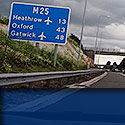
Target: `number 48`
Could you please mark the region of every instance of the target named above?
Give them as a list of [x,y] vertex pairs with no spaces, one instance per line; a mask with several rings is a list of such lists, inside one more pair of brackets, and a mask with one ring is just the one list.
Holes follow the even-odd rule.
[[55,38],[58,40],[64,40],[64,36],[63,35],[59,36],[61,35],[57,35]]

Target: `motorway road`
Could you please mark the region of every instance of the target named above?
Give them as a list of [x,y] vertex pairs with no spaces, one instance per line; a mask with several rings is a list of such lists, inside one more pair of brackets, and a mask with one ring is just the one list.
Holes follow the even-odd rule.
[[[4,113],[4,124],[7,125],[38,125],[36,124],[45,125],[125,125],[125,101],[123,101],[125,96],[125,91],[120,89],[121,90],[114,90],[114,91],[110,89],[107,90],[103,89],[78,89],[80,90],[72,94],[44,108],[42,108],[34,112],[30,111],[16,112],[8,112]],[[70,91],[74,91],[74,89],[70,89]],[[41,105],[45,105],[42,102]]]
[[[3,118],[4,124],[9,125],[22,125],[28,124],[32,125],[37,124],[50,125],[54,124],[55,125],[124,125],[125,123],[125,103],[124,99],[125,97],[125,93],[124,89],[79,89],[78,91],[74,91],[78,89],[69,89],[69,91],[64,91],[59,94],[59,92],[53,96],[57,101],[55,102],[49,97],[44,103],[43,101],[37,106],[38,110],[32,110],[34,108],[29,108],[30,110],[26,110],[21,112],[17,111],[5,112],[3,116]],[[92,88],[120,88],[124,87],[125,89],[125,77],[122,76],[118,73],[108,73],[108,75],[104,78],[93,85]],[[33,105],[35,100],[36,104],[39,101],[34,99],[32,106]],[[64,95],[67,95],[61,99],[57,99]],[[43,100],[42,97],[41,100]]]
[[125,77],[120,74],[121,73],[113,72],[109,72],[107,76],[101,80],[92,85],[91,88],[125,88]]

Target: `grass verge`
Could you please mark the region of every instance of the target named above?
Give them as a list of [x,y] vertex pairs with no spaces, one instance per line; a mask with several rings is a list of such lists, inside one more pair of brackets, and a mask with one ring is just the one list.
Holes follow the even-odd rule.
[[[64,71],[77,70],[77,67],[76,62],[71,59],[61,55],[61,54],[58,53],[57,58],[57,65],[55,68],[53,65],[54,51],[48,51],[43,49],[39,49],[38,54],[37,56],[36,54],[34,45],[33,47],[29,41],[25,42],[20,41],[16,41],[9,38],[7,36],[4,32],[0,31],[0,73],[19,73],[36,72],[54,71]],[[86,69],[86,66],[84,64],[80,63],[80,70],[85,69]]]

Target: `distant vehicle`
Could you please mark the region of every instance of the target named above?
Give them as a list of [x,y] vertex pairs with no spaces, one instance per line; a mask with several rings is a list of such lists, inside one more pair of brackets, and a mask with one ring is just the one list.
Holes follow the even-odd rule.
[[119,65],[118,64],[118,68],[121,72],[125,73],[125,57]]
[[119,65],[118,66],[116,62],[113,63],[113,65],[110,65],[111,63],[109,60],[104,67],[105,70],[107,71],[111,70],[109,71],[116,72],[121,72],[125,74],[125,57]]
[[114,72],[119,71],[118,68],[118,66],[116,62],[115,61],[111,67],[110,66],[110,71]]
[[125,74],[125,69],[123,69],[122,72],[123,73]]
[[109,60],[104,67],[104,69],[110,69],[111,65],[110,66],[111,62]]

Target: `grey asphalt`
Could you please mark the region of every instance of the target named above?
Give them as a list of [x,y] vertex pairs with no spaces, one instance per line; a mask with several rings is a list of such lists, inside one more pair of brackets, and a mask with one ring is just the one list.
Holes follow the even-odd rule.
[[[123,101],[125,96],[125,92],[124,89],[78,89],[80,90],[76,92],[44,108],[42,108],[35,112],[10,112],[4,113],[4,123],[7,125],[22,125],[28,124],[32,125],[37,124],[50,125],[54,124],[55,125],[124,125],[125,123],[125,101]],[[109,72],[107,76],[93,85],[92,84],[92,88],[125,88],[125,77],[124,77],[117,73],[113,73]],[[74,89],[69,89],[69,91],[74,91]],[[45,104],[40,104],[43,105]]]
[[121,73],[113,72],[109,72],[107,76],[102,79],[91,86],[91,88],[125,88],[125,77],[120,74]]

